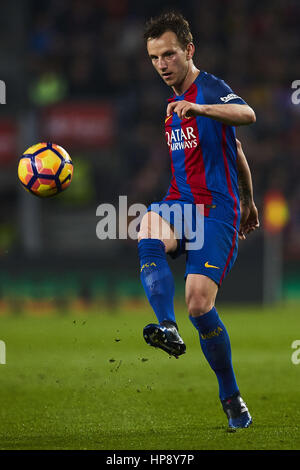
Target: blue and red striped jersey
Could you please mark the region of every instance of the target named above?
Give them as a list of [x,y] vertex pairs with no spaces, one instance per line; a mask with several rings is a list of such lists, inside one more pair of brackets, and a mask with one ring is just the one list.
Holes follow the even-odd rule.
[[[193,117],[182,120],[175,113],[165,118],[165,133],[171,159],[172,180],[164,200],[178,200],[200,204],[204,204],[204,215],[224,221],[238,228],[240,216],[238,182],[238,175],[236,162],[237,150],[235,138],[235,128],[221,123],[213,119],[201,116]],[[224,81],[202,70],[185,94],[179,96],[175,95],[168,102],[183,100],[199,104],[216,104],[229,103],[246,104],[244,100],[237,96]]]

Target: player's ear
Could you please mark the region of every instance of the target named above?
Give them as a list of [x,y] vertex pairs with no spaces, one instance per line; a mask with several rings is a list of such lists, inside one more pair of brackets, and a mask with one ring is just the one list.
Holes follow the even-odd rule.
[[189,43],[186,48],[186,58],[187,60],[191,60],[193,57],[195,51],[195,47],[193,43]]

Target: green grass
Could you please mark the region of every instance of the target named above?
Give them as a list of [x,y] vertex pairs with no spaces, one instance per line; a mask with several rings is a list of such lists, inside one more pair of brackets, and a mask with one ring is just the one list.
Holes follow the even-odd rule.
[[36,317],[24,316],[1,316],[0,321],[0,339],[5,340],[7,351],[7,365],[0,365],[0,449],[76,449],[135,450],[258,449],[300,449],[300,366],[291,362],[291,343],[300,337],[300,319],[297,309],[285,308],[262,311],[258,309],[218,308],[230,334],[234,365],[239,386],[252,414],[254,423],[249,429],[228,433],[226,419],[218,399],[217,380],[203,357],[196,332],[183,311],[177,313],[177,320],[187,345],[187,353],[177,360],[146,345],[141,334],[143,326],[153,319],[149,306],[139,312],[121,312],[114,315],[105,313],[97,314]]

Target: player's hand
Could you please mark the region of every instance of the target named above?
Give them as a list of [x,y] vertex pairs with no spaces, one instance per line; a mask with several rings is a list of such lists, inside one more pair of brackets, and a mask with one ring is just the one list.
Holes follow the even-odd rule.
[[178,117],[182,120],[186,118],[189,118],[197,115],[196,110],[198,105],[196,104],[184,100],[180,101],[177,101],[169,103],[167,109],[167,116],[169,116],[173,113],[177,113]]
[[241,212],[240,226],[239,233],[239,239],[243,240],[246,239],[246,235],[251,232],[258,228],[260,224],[259,225],[258,211],[253,201],[250,205],[244,205],[242,202],[240,206]]

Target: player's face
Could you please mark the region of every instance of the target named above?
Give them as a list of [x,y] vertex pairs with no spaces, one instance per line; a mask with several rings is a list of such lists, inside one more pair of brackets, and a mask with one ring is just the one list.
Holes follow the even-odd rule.
[[183,83],[189,69],[191,54],[191,50],[190,45],[184,50],[179,42],[175,33],[170,31],[167,31],[157,38],[149,39],[147,43],[147,47],[148,53],[154,67],[167,85],[176,87]]

